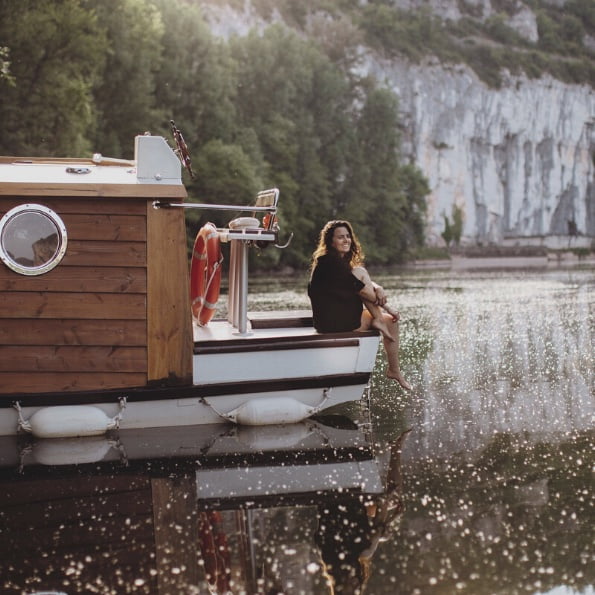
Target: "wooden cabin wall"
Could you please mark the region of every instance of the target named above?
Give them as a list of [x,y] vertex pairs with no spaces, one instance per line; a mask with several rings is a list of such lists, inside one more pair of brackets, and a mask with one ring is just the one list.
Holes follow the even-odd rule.
[[[191,325],[184,332],[182,319],[189,320],[190,312],[187,284],[187,260],[185,254],[185,241],[181,242],[184,254],[167,239],[175,219],[183,215],[166,216],[163,237],[153,249],[160,253],[159,263],[148,264],[147,241],[147,217],[149,210],[146,199],[114,198],[47,197],[41,200],[30,197],[1,197],[0,216],[13,207],[26,202],[37,202],[54,210],[63,219],[68,235],[67,250],[62,262],[53,270],[38,276],[22,276],[0,263],[0,394],[74,391],[143,386],[149,381],[168,377],[171,383],[182,383],[191,378]],[[156,270],[170,259],[170,271],[185,268],[175,303],[171,294],[172,278],[165,288]],[[166,314],[164,324],[171,325],[174,311],[180,318],[172,329],[163,327],[159,317],[160,306]],[[151,222],[151,235],[155,241],[160,235],[156,219]],[[149,276],[156,292],[150,301],[147,295]],[[150,345],[150,341],[167,342],[167,348]],[[179,352],[184,342],[188,343],[185,356]],[[148,301],[152,303],[149,321]],[[150,364],[149,353],[154,354]]]
[[150,201],[147,206],[148,259],[147,257],[148,285],[148,382],[165,382],[169,384],[191,384],[192,376],[193,338],[189,283],[189,266],[186,243],[185,215],[183,209],[154,209]]

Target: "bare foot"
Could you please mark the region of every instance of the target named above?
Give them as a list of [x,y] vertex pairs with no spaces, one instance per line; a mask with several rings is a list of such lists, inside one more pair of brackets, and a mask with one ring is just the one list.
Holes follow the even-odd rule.
[[382,333],[383,336],[390,341],[395,341],[395,339],[391,332],[391,330],[387,322],[383,319],[378,319],[376,318],[372,320],[371,326]]
[[388,376],[386,377],[396,380],[404,390],[412,390],[413,386],[408,382],[404,378],[401,373],[395,373],[389,370],[388,369],[386,375]]

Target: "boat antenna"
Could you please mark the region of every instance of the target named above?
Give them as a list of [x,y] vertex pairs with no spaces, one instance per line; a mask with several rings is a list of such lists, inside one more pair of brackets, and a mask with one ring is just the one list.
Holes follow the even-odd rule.
[[181,132],[176,126],[174,120],[170,120],[171,127],[176,146],[175,152],[186,169],[190,175],[193,180],[195,176],[191,166],[191,161],[188,149],[185,141],[183,136]]

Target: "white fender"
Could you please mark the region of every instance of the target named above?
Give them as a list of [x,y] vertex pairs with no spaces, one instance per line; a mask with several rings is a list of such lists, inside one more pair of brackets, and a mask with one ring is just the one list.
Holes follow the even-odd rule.
[[104,436],[96,437],[74,438],[61,438],[50,440],[41,440],[35,443],[33,447],[33,457],[35,461],[43,465],[69,465],[94,463],[102,461],[111,448],[110,442]]
[[253,426],[277,424],[291,424],[299,422],[308,417],[317,411],[318,407],[308,406],[290,397],[268,397],[262,398],[252,399],[226,414],[223,414],[223,417],[234,423]]
[[33,414],[29,421],[32,434],[40,438],[56,438],[69,437],[92,436],[104,434],[109,428],[112,421],[102,410],[97,407],[82,405],[74,406],[54,406],[41,409]]
[[311,424],[302,422],[289,425],[272,425],[265,427],[245,426],[247,427],[238,426],[236,434],[238,441],[243,445],[253,450],[264,451],[286,449],[290,447],[294,447],[305,440],[312,433]]

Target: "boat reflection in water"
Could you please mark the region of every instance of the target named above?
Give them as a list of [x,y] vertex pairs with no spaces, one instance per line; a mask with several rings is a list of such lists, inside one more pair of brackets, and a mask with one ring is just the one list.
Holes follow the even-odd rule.
[[50,590],[67,593],[300,593],[357,592],[369,577],[371,562],[378,545],[398,523],[401,511],[400,449],[403,436],[381,453],[373,444],[369,428],[342,416],[327,416],[290,425],[260,428],[218,425],[124,432],[110,437],[19,442],[16,437],[1,437],[0,542],[0,584],[3,593],[30,593]]

